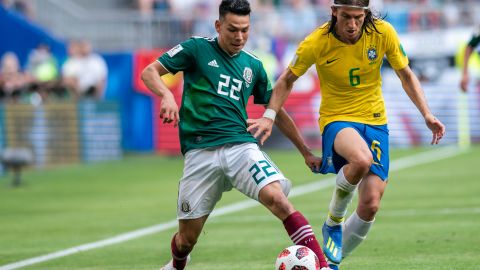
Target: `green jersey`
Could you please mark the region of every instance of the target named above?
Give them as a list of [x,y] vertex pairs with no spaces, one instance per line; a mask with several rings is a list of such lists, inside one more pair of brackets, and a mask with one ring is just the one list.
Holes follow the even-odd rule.
[[246,121],[247,117],[246,108],[249,97],[253,95],[255,104],[268,104],[271,95],[272,89],[261,61],[251,54],[243,50],[235,55],[231,56],[221,49],[216,38],[203,38],[195,37],[183,42],[161,56],[158,60],[168,71],[174,74],[183,70],[184,83],[179,125],[181,149],[183,154],[192,149],[212,147],[231,143],[258,142],[247,130]]

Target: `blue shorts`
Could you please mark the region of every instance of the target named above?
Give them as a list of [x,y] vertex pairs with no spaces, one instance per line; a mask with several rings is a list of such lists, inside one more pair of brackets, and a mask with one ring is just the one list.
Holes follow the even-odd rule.
[[331,173],[337,173],[347,162],[344,158],[335,152],[334,147],[334,141],[338,132],[345,128],[354,128],[361,136],[364,139],[372,153],[373,159],[373,163],[369,171],[379,176],[384,181],[388,179],[389,163],[389,133],[387,125],[371,125],[352,122],[332,122],[325,127],[322,136],[322,150],[323,154],[322,159],[323,160],[320,173],[324,174]]

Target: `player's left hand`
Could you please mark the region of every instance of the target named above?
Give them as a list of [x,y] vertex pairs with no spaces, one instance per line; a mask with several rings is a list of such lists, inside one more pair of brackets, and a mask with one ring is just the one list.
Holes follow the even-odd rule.
[[427,126],[432,132],[432,138],[431,145],[438,144],[445,134],[445,127],[441,121],[436,118],[433,114],[427,114],[425,117],[425,121]]

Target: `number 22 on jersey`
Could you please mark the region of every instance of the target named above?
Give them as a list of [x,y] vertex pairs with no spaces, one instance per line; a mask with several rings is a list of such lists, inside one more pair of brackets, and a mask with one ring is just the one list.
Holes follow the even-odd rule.
[[238,101],[240,98],[239,93],[241,90],[243,82],[240,80],[233,78],[233,79],[229,76],[228,75],[220,74],[220,78],[217,89],[217,93],[221,95],[226,96]]

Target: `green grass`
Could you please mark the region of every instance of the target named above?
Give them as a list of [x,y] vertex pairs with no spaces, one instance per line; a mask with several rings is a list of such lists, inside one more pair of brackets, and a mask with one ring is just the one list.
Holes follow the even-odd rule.
[[[16,188],[10,187],[10,174],[0,178],[0,266],[37,256],[108,238],[130,231],[173,220],[176,214],[177,181],[181,176],[183,163],[182,159],[150,155],[146,156],[127,156],[121,161],[96,164],[69,166],[41,171],[29,170],[24,173],[22,186]],[[382,207],[369,237],[343,265],[343,269],[353,270],[368,269],[388,270],[421,269],[447,270],[452,269],[478,269],[478,255],[480,251],[480,180],[476,166],[480,165],[480,147],[476,146],[469,152],[450,158],[390,173],[390,182],[382,202]],[[193,259],[188,269],[197,270],[234,269],[264,270],[273,269],[275,257],[282,248],[291,244],[280,222],[261,206],[209,219],[192,255]],[[157,269],[170,258],[169,243],[175,228],[126,242],[80,253],[25,267],[25,269],[73,270],[80,269],[140,269]],[[296,186],[333,177],[313,174],[306,168],[301,157],[296,152],[276,151],[268,154]],[[325,218],[332,187],[292,198],[292,202],[310,220],[320,240],[320,228]],[[226,193],[216,208],[247,199],[236,191]],[[391,158],[409,157],[426,149],[394,149]]]

